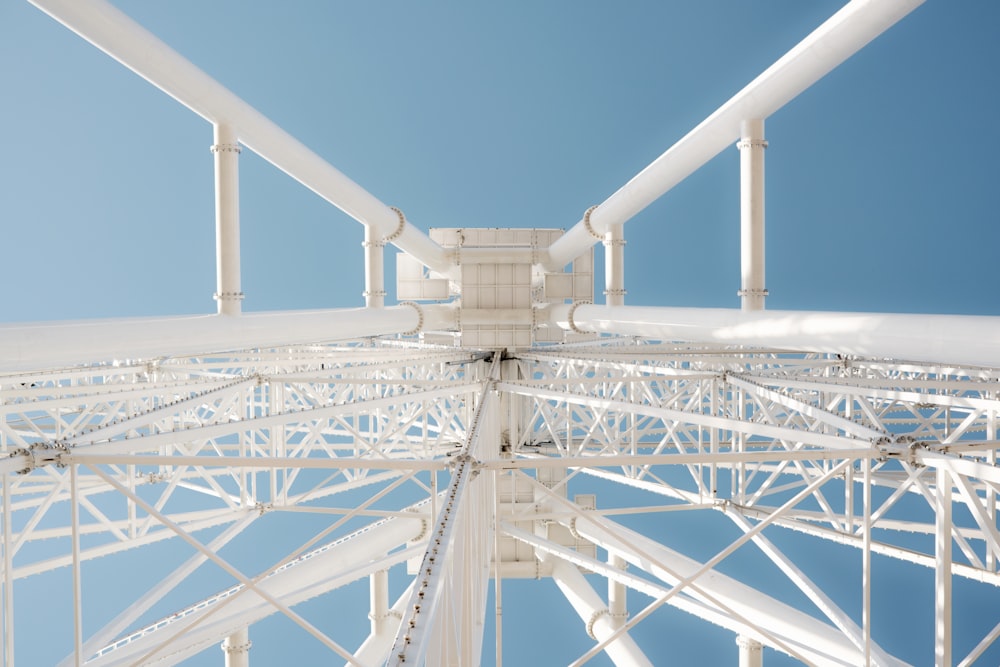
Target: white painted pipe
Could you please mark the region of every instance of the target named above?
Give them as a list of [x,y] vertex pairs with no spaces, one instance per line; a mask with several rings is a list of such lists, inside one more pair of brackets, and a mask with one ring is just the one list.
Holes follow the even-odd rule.
[[28,0],[34,5],[208,121],[234,127],[240,142],[335,206],[360,222],[374,226],[382,239],[399,234],[391,242],[432,269],[445,272],[451,264],[448,254],[424,233],[407,223],[400,233],[398,214],[339,171],[244,101],[203,72],[125,14],[104,0]]
[[214,297],[217,301],[218,313],[224,315],[240,315],[243,296],[241,288],[239,197],[238,159],[240,150],[236,133],[233,127],[227,124],[215,123],[214,128],[214,143],[211,148],[214,158],[215,191],[217,288]]
[[832,353],[929,362],[979,365],[995,367],[1000,366],[1000,317],[803,311],[767,311],[749,312],[727,309],[577,305],[570,320],[570,306],[556,305],[549,309],[550,320],[563,328],[602,333],[641,336],[667,341],[705,342],[773,348],[792,351]]
[[605,301],[607,305],[614,306],[624,305],[624,299],[626,292],[624,285],[624,250],[625,242],[623,234],[623,223],[609,225],[603,243],[605,251]]
[[[385,568],[405,560],[405,552],[398,551],[398,547],[419,538],[423,531],[422,514],[415,513],[413,519],[390,519],[354,533],[295,561],[291,565],[262,580],[258,588],[291,607],[346,585],[368,575],[379,567],[373,563],[394,551],[385,561]],[[171,640],[170,660],[176,664],[228,635],[233,627],[246,626],[279,612],[266,600],[252,592],[247,592],[201,622]],[[114,667],[137,664],[139,659],[182,626],[168,623],[89,661],[95,667]],[[193,623],[213,609],[214,605],[208,603],[185,611],[179,623]]]
[[249,636],[248,628],[244,627],[235,631],[224,640],[221,647],[225,655],[224,667],[249,667],[249,651],[252,645]]
[[767,146],[764,136],[764,121],[760,119],[744,120],[741,125],[741,138],[738,144],[740,152],[740,171],[741,197],[740,201],[741,239],[741,288],[739,293],[742,311],[763,311],[767,292],[765,288],[765,190],[764,153]]
[[71,365],[212,353],[251,348],[344,340],[416,331],[423,316],[416,307],[403,305],[379,309],[343,309],[254,313],[233,317],[205,315],[152,318],[131,318],[0,325],[0,371],[35,371]]
[[[551,565],[553,579],[563,594],[583,621],[587,624],[587,629],[598,642],[603,641],[615,631],[615,625],[606,606],[576,566],[551,554],[537,551],[536,555],[544,563]],[[606,647],[605,651],[614,664],[619,666],[638,667],[645,665],[652,667],[651,663],[631,637],[627,633],[623,633]]]
[[365,238],[363,244],[365,252],[365,287],[364,296],[367,308],[383,308],[386,294],[384,279],[384,253],[385,243],[383,239],[379,237],[371,225],[365,225]]
[[[738,139],[743,119],[765,119],[821,78],[921,4],[925,0],[852,0],[759,76],[595,209],[590,216],[590,224],[596,234],[603,235],[610,225],[626,222]],[[550,246],[545,267],[555,269],[566,265],[593,245],[595,240],[581,220]]]
[[380,570],[371,574],[369,584],[370,610],[369,618],[371,627],[370,631],[372,635],[385,633],[386,623],[389,609],[388,600],[388,570]]
[[739,649],[739,667],[763,667],[763,645],[759,642],[752,638],[740,635],[736,639],[736,643]]
[[[626,584],[608,577],[608,606],[613,628],[617,629],[624,625],[628,617],[627,604],[627,589]],[[627,562],[618,553],[610,553],[608,559],[609,565],[620,570],[625,570],[627,567]]]
[[[744,619],[752,623],[806,658],[808,663],[828,667],[861,664],[862,652],[838,629],[754,588],[712,569],[694,580],[694,586],[671,598],[669,604],[708,621],[745,635],[757,634],[746,626]],[[698,572],[703,564],[604,517],[585,521],[578,521],[573,525],[582,537],[609,551],[618,553],[635,568],[649,573],[671,587]],[[900,667],[905,663],[889,656],[885,667]],[[742,619],[721,608],[719,604],[725,605]]]
[[354,659],[363,666],[380,667],[386,663],[396,635],[398,630],[403,611],[411,596],[414,584],[412,581],[410,586],[399,596],[383,620],[377,633],[372,631],[354,654]]

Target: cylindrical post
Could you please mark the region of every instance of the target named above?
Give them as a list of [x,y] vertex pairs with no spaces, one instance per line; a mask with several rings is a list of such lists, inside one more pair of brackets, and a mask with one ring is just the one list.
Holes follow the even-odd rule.
[[739,667],[762,667],[763,661],[762,644],[754,639],[741,635],[736,637],[736,643],[739,648]]
[[227,637],[221,644],[221,648],[225,654],[225,667],[249,667],[249,653],[252,643],[249,638],[248,627],[243,627]]
[[767,146],[764,136],[764,119],[742,120],[741,127],[741,138],[737,145],[740,152],[741,194],[740,204],[741,216],[741,288],[739,292],[742,310],[747,311],[763,310],[767,291],[765,287],[765,253],[764,240],[765,236],[764,197],[764,152]]
[[[608,607],[613,629],[617,629],[623,626],[628,618],[628,614],[626,601],[627,587],[622,583],[609,578],[608,581]],[[628,564],[623,557],[616,553],[609,553],[609,564],[616,569],[623,570],[627,569]]]
[[942,466],[937,469],[936,474],[935,551],[935,666],[940,667],[950,667],[952,663],[952,503],[952,480],[949,470]]
[[364,295],[366,306],[372,308],[383,308],[386,294],[384,286],[384,256],[385,240],[379,234],[378,230],[373,225],[367,224],[364,227],[365,238],[363,244],[365,251],[365,290]]
[[74,666],[79,667],[83,666],[84,657],[82,649],[83,639],[82,616],[82,596],[80,538],[79,491],[78,480],[78,466],[71,464],[69,472],[70,476],[70,488],[72,575],[73,597],[74,657]]
[[2,481],[3,501],[3,566],[4,570],[3,589],[3,667],[14,667],[14,614],[12,548],[13,543],[11,490],[12,482],[8,473],[4,472],[0,477]]
[[240,149],[234,127],[217,123],[214,127],[214,143],[211,148],[214,157],[215,183],[217,287],[214,297],[218,303],[218,314],[237,315],[241,312],[241,302],[244,296],[241,290],[239,208],[238,160]]
[[624,299],[626,292],[624,285],[624,247],[626,242],[623,237],[624,223],[610,224],[604,236],[603,244],[605,249],[605,279],[606,287],[604,291],[606,305],[624,305]]
[[371,635],[378,635],[386,632],[386,619],[389,613],[388,596],[388,570],[380,570],[370,574],[370,610],[369,617],[371,627],[370,631]]

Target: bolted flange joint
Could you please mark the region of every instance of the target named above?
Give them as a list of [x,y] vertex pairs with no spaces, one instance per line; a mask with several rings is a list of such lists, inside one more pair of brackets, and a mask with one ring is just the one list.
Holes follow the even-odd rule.
[[611,615],[609,609],[605,608],[604,609],[596,610],[592,613],[586,624],[586,630],[589,637],[596,640],[598,640],[593,631],[596,623],[600,617],[606,615],[610,617]]
[[228,655],[247,654],[252,646],[252,641],[248,640],[244,642],[236,644],[229,644],[228,639],[223,642],[220,649]]
[[34,443],[28,449],[18,448],[11,451],[8,457],[13,458],[22,456],[26,458],[26,467],[16,472],[22,475],[27,474],[38,468],[48,465],[54,465],[58,467],[66,467],[62,460],[63,455],[68,452],[68,447],[63,443],[57,441],[51,444],[45,443]]

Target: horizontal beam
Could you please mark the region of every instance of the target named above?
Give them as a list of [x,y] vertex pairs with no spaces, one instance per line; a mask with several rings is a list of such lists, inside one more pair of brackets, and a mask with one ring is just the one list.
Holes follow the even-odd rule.
[[447,272],[452,260],[444,249],[390,208],[293,137],[119,10],[103,0],[28,0],[34,5],[77,34],[211,123],[228,125],[234,128],[239,141],[269,162],[353,218],[376,229],[378,234],[434,270]]
[[537,400],[586,406],[599,411],[649,416],[667,423],[673,422],[720,429],[789,442],[801,442],[812,446],[843,450],[854,450],[865,447],[871,443],[861,439],[753,421],[747,421],[693,411],[687,411],[651,405],[577,394],[519,382],[499,382],[495,388],[512,394],[533,397]]
[[666,341],[685,341],[774,348],[792,351],[830,353],[926,362],[1000,367],[1000,317],[803,311],[774,311],[744,312],[728,309],[580,305],[571,311],[569,306],[554,306],[550,312],[550,320],[563,328],[602,333],[641,336]]
[[551,270],[564,266],[588,249],[614,225],[626,222],[726,148],[734,144],[740,136],[740,123],[747,119],[765,119],[789,102],[921,4],[924,0],[854,0],[845,6],[600,205],[550,246],[544,265]]
[[125,318],[0,325],[0,371],[27,371],[46,370],[70,365],[215,353],[252,348],[326,342],[416,331],[421,325],[421,311],[409,305],[380,309],[364,308],[252,313],[238,316],[202,315],[138,318]]
[[913,457],[916,463],[937,469],[943,469],[975,480],[979,480],[1000,486],[1000,468],[995,464],[973,458],[965,458],[946,453],[937,452],[929,449],[916,448],[912,450]]
[[829,461],[878,459],[884,455],[877,448],[841,449],[756,450],[739,452],[644,454],[597,454],[590,456],[525,456],[519,453],[516,459],[504,458],[482,462],[478,467],[489,469],[581,468],[615,466],[685,465],[712,464],[755,463],[787,461]]

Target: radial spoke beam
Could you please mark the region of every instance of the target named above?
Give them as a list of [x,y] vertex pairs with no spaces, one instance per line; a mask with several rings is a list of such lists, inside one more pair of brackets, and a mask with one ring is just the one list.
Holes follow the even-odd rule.
[[564,329],[643,337],[664,341],[697,341],[806,352],[817,352],[934,362],[993,366],[1000,365],[1000,317],[871,313],[794,311],[743,312],[730,309],[576,305],[571,311],[569,306],[555,306],[550,311],[550,319]]
[[594,234],[601,235],[612,225],[626,222],[738,139],[742,121],[746,119],[765,119],[794,98],[921,4],[924,0],[899,0],[892,2],[872,2],[868,0],[854,0],[845,6],[680,140],[556,241],[549,249],[545,265],[548,269],[560,269],[595,244]]
[[[615,624],[610,615],[610,611],[576,566],[546,552],[537,552],[540,560],[543,564],[551,566],[551,576],[560,590],[586,625],[587,632],[594,640],[603,643],[615,632]],[[626,633],[622,633],[604,647],[605,652],[615,665],[621,666],[652,667],[653,663],[649,660],[634,641]]]
[[451,479],[437,514],[428,545],[418,571],[415,588],[406,608],[389,657],[389,664],[401,667],[407,664],[468,664],[480,658],[486,587],[489,576],[489,555],[493,541],[494,518],[490,515],[494,506],[493,474],[482,475],[474,469],[474,461],[499,455],[498,397],[494,388],[500,376],[501,363],[498,354],[494,357],[475,406],[467,437],[451,471]]
[[200,315],[154,318],[127,318],[71,322],[12,324],[0,325],[0,348],[6,352],[0,360],[0,371],[28,371],[76,364],[170,357],[353,339],[415,331],[420,327],[421,316],[416,307],[396,306],[382,309],[342,309],[242,314],[240,318],[220,318],[216,315]]
[[123,13],[104,0],[31,0],[34,5],[211,123],[223,123],[232,126],[240,142],[308,188],[358,221],[376,227],[381,238],[390,238],[395,245],[434,270],[445,272],[451,267],[451,259],[444,249],[390,208],[321,158],[266,117],[202,71]]

